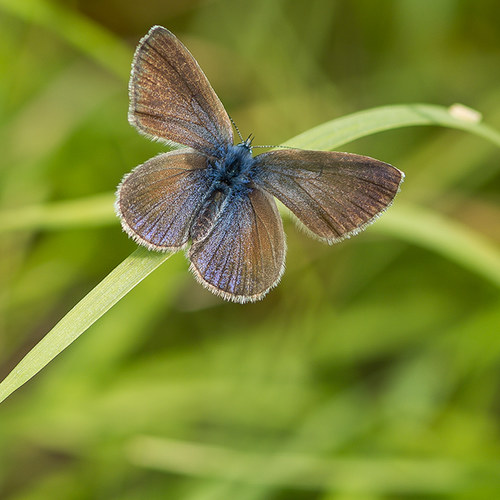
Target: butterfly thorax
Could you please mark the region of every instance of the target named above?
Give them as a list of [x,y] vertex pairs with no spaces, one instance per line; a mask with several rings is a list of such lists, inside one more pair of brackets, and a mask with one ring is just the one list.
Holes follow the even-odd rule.
[[251,181],[253,169],[255,161],[251,153],[251,148],[247,142],[237,145],[233,145],[229,147],[224,159],[217,159],[212,161],[209,168],[209,174],[212,178],[213,183],[212,188],[216,191],[222,192],[224,194],[245,192],[249,189],[248,185]]
[[204,238],[210,231],[225,203],[235,203],[237,199],[249,193],[252,189],[251,184],[255,163],[251,153],[251,148],[248,141],[241,144],[230,146],[223,159],[209,159],[208,174],[211,180],[211,186],[205,194],[205,199],[198,212],[194,218],[190,230],[191,241],[198,241]]

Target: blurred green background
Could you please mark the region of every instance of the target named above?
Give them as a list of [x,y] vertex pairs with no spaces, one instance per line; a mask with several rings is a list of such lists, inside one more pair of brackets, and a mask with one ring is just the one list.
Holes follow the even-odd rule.
[[[195,283],[182,252],[168,260],[44,370],[0,406],[0,498],[11,499],[348,500],[447,498],[500,499],[500,300],[497,281],[458,264],[446,251],[434,252],[416,237],[413,245],[396,232],[389,234],[374,226],[355,238],[330,248],[305,236],[286,218],[288,248],[287,269],[280,285],[260,303],[243,306],[222,301]],[[277,144],[327,120],[375,106],[412,102],[448,105],[460,101],[482,112],[486,123],[500,130],[500,5],[497,1],[337,0],[167,1],[76,0],[72,1],[0,0],[0,380],[76,303],[137,247],[121,231],[112,209],[113,191],[123,175],[164,148],[141,137],[127,122],[127,82],[134,46],[154,23],[173,30],[195,56],[244,136],[255,134],[255,144]],[[344,146],[343,150],[370,155],[395,165],[406,173],[406,181],[391,211],[410,204],[452,221],[473,241],[487,242],[498,258],[500,243],[500,150],[489,142],[465,132],[434,127],[414,127],[377,134]],[[60,211],[53,221],[44,206]],[[82,200],[66,209],[60,202]]]

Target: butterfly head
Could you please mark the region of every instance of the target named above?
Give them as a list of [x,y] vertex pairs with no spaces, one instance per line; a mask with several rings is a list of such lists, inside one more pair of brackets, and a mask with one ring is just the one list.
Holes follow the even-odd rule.
[[254,137],[251,133],[248,138],[235,146],[243,148],[251,152],[252,150],[252,145],[251,145],[254,138]]

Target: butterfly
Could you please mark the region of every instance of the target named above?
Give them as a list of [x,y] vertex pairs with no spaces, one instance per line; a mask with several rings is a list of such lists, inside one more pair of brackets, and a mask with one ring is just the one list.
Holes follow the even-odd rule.
[[140,41],[134,56],[129,86],[130,102],[128,120],[141,134],[179,148],[150,159],[125,176],[117,189],[116,212],[126,233],[139,244],[156,251],[173,251],[186,248],[191,270],[200,283],[224,299],[242,303],[259,300],[279,282],[284,270],[286,246],[282,222],[274,197],[280,200],[296,217],[309,234],[331,244],[356,234],[370,224],[393,202],[404,176],[397,168],[372,158],[348,153],[291,149],[277,149],[252,156],[252,138],[234,144],[231,120],[198,63],[183,44],[169,30],[155,25]]

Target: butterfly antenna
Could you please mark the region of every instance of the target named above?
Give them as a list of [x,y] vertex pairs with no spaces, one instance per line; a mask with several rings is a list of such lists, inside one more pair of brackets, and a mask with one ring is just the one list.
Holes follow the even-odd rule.
[[244,141],[242,136],[239,130],[239,129],[234,121],[231,116],[228,115],[232,124],[234,127],[242,143],[246,142]]
[[252,147],[257,148],[274,148],[291,149],[299,149],[301,148],[296,148],[284,145],[257,145]]

